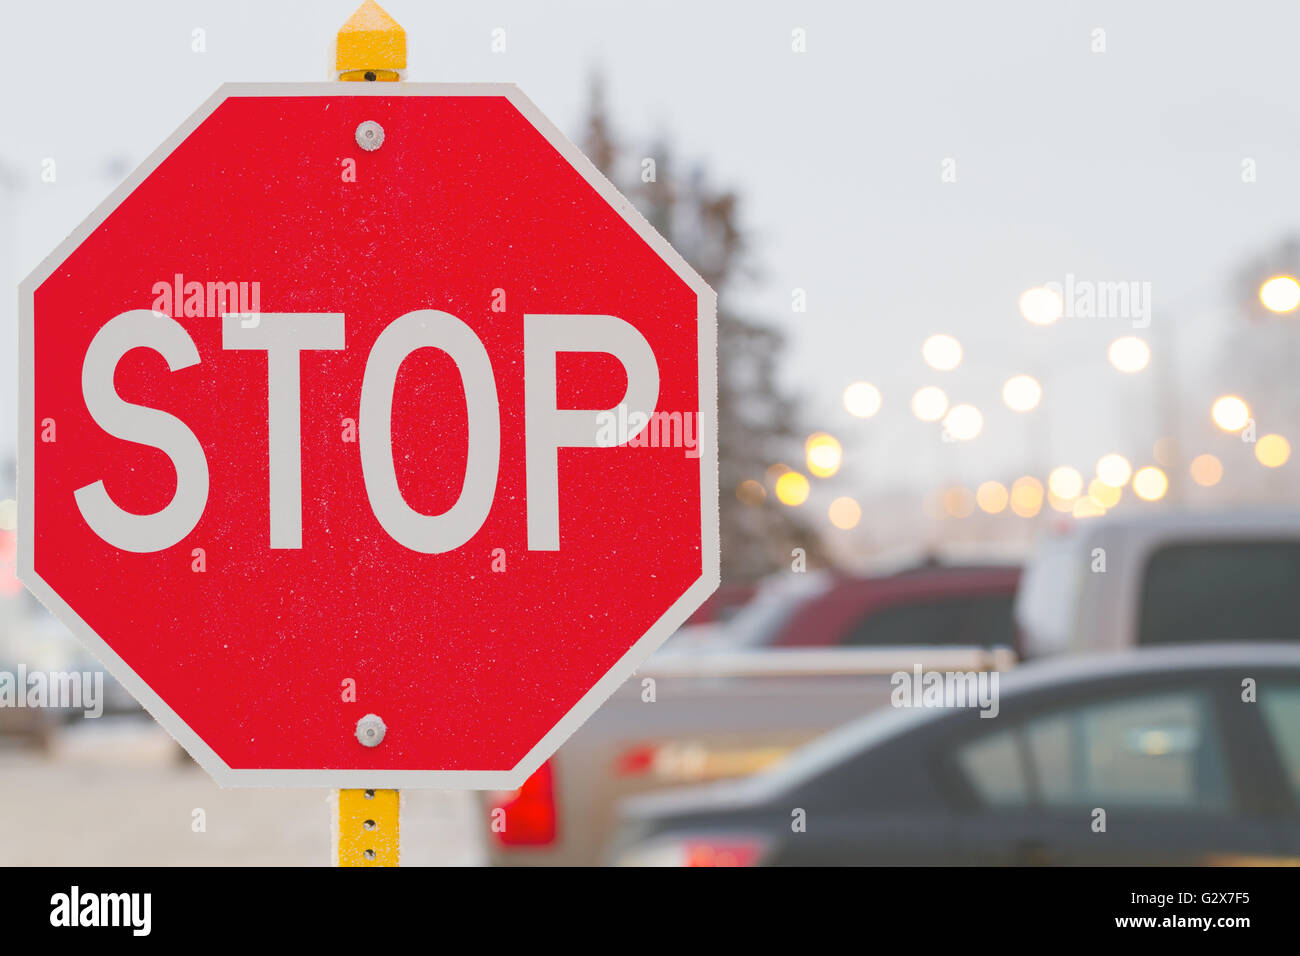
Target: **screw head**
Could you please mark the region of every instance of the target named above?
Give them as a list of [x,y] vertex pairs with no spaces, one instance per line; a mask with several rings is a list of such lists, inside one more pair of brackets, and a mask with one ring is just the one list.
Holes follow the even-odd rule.
[[373,151],[378,149],[383,143],[385,136],[384,128],[377,122],[367,120],[358,125],[355,134],[356,143],[365,151]]
[[384,738],[386,731],[386,726],[379,716],[372,714],[368,714],[357,721],[355,735],[361,744],[368,747],[378,746]]

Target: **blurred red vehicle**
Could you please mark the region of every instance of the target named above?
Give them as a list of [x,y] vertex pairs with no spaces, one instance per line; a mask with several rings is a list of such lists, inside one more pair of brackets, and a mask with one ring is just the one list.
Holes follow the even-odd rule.
[[724,583],[689,617],[684,626],[721,623],[730,619],[753,599],[757,589],[755,584],[738,584]]
[[867,577],[819,574],[760,595],[726,627],[728,645],[735,648],[786,647],[889,647],[924,646],[1009,647],[1018,650],[1012,610],[1020,576],[1020,567],[996,565],[944,565],[928,563],[890,575]]

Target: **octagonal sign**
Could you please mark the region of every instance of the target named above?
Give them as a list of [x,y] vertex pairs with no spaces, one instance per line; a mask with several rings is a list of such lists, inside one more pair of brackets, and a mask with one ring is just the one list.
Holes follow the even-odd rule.
[[718,576],[714,293],[528,100],[509,85],[311,84],[224,86],[21,286],[20,577],[222,785],[515,788],[716,588]]

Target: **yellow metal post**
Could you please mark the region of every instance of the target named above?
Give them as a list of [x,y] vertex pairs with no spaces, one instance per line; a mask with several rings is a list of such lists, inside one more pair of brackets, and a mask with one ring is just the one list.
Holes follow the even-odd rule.
[[406,66],[406,37],[404,29],[373,0],[365,0],[337,33],[335,68],[338,72],[338,79],[348,81],[399,81]]
[[[399,862],[400,793],[394,789],[344,789],[337,792],[334,832],[334,860],[338,866],[397,866]],[[339,81],[399,81],[406,66],[406,38],[404,29],[373,0],[365,0],[337,33],[335,67]]]
[[399,865],[399,822],[400,798],[399,791],[390,789],[343,789],[337,793],[337,821],[335,829],[335,861],[338,866],[378,867],[383,866],[394,867]]

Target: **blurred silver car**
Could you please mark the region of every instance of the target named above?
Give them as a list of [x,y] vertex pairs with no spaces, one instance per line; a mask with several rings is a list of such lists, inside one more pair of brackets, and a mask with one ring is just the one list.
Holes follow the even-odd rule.
[[1246,640],[1295,640],[1300,637],[1300,509],[1271,508],[1211,511],[1172,511],[1115,518],[1088,519],[1041,539],[1024,570],[1014,610],[1023,658],[1060,653],[1110,650],[1155,645],[1217,641],[1227,635]]

